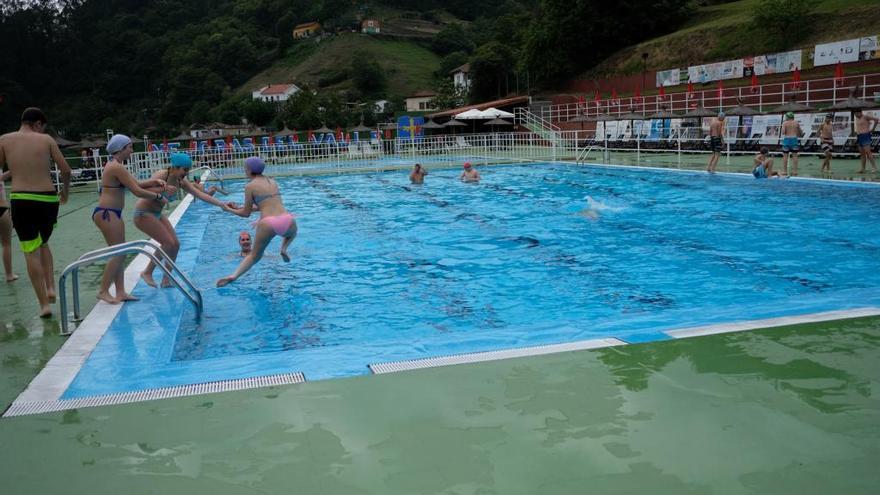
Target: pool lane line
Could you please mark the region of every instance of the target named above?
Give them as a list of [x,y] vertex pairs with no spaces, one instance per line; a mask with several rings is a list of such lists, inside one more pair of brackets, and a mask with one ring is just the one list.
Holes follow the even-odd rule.
[[223,380],[196,384],[175,386],[71,399],[30,402],[14,402],[3,414],[3,418],[38,414],[90,407],[126,404],[155,400],[226,392],[304,383],[306,378],[301,372],[279,374],[239,379]]
[[[99,300],[60,348],[30,382],[26,388],[13,402],[10,408],[20,404],[34,402],[49,402],[58,401],[73,381],[92,352],[109,329],[118,314],[123,308],[123,304],[113,305]],[[126,287],[134,287],[140,280],[140,272],[148,265],[148,258],[141,253],[133,259],[124,272],[124,282]],[[188,194],[168,217],[170,224],[175,227],[194,199]],[[68,315],[59,315],[59,317],[68,317]],[[136,302],[125,304],[138,304]]]

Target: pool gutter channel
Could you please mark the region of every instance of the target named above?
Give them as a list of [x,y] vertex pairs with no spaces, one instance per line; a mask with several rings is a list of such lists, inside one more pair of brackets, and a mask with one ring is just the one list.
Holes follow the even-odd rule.
[[[161,399],[302,383],[306,381],[304,374],[299,372],[185,385],[72,399],[60,399],[70,385],[121,309],[122,305],[112,305],[99,301],[75,331],[3,414],[2,418],[61,411],[79,408],[121,404]],[[419,359],[370,364],[368,368],[374,374],[381,374],[500,360],[628,345],[624,340],[611,337],[574,342],[434,357]],[[669,330],[662,333],[676,339],[811,323],[876,316],[880,316],[880,307],[866,307],[853,309],[718,324]],[[138,255],[125,270],[125,285],[134,286],[148,261],[145,255]],[[174,227],[192,203],[194,198],[188,194],[168,218]],[[651,170],[667,170],[675,172],[695,172],[691,170],[589,163],[592,167],[629,168]],[[847,183],[839,180],[812,179],[824,182]],[[726,172],[724,175],[747,175]],[[563,165],[571,162],[554,161]],[[880,185],[871,183],[857,182],[861,184]]]

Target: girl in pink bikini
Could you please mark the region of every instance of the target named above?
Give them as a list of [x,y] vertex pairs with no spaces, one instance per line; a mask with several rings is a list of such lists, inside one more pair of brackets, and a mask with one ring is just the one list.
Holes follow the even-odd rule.
[[241,262],[233,274],[218,280],[216,286],[221,287],[234,281],[246,272],[261,259],[264,251],[275,235],[283,237],[280,253],[282,258],[286,262],[290,261],[287,248],[297,235],[297,226],[294,215],[286,211],[283,205],[277,183],[272,179],[263,175],[265,164],[260,157],[250,157],[245,160],[245,173],[249,180],[245,188],[245,198],[244,205],[239,209],[232,203],[227,203],[225,209],[229,212],[245,218],[249,217],[255,208],[259,209],[261,217],[256,223],[256,229],[255,238],[252,250]]

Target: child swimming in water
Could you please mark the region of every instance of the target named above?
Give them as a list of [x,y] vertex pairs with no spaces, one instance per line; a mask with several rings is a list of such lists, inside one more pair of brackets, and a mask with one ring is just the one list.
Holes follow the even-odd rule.
[[256,230],[253,248],[243,259],[233,274],[219,279],[216,283],[217,287],[222,287],[236,280],[261,259],[266,248],[275,236],[283,237],[280,254],[285,263],[290,261],[287,248],[297,235],[297,225],[294,215],[286,211],[282,202],[278,184],[272,179],[263,175],[266,163],[260,158],[255,156],[245,159],[245,173],[249,180],[245,188],[245,197],[244,204],[240,209],[231,203],[227,203],[225,209],[231,213],[246,218],[250,216],[255,206],[259,206],[261,218],[256,223]]

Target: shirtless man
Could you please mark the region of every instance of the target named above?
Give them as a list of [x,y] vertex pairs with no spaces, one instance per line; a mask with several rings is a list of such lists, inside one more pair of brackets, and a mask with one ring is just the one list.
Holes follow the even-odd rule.
[[[872,116],[864,115],[860,109],[853,112],[855,130],[857,135],[857,146],[859,150],[861,168],[857,173],[865,173],[866,161],[870,161],[873,173],[877,172],[876,162],[871,149],[871,141],[872,133],[876,128],[880,119]],[[869,125],[873,121],[873,126]]]
[[[54,140],[43,132],[48,120],[39,108],[28,108],[22,113],[20,130],[0,136],[0,166],[7,164],[12,177],[10,200],[13,225],[24,253],[29,277],[40,306],[40,317],[46,318],[51,316],[52,312],[50,304],[55,302],[55,289],[53,259],[48,243],[57,219],[59,205],[67,202],[71,170]],[[62,183],[62,189],[59,196],[50,178],[52,160],[58,166]]]
[[755,157],[753,163],[753,176],[757,179],[775,177],[779,177],[779,173],[772,170],[773,160],[769,156],[769,151],[767,147],[762,147],[759,152]]
[[834,143],[833,140],[833,114],[830,113],[825,116],[824,122],[820,126],[818,130],[818,134],[824,158],[821,164],[820,172],[831,173],[831,162]]
[[470,162],[465,162],[463,166],[463,171],[459,179],[464,182],[470,182],[472,183],[479,182],[480,178],[481,178],[479,172],[472,166]]
[[712,154],[711,154],[707,169],[707,172],[711,173],[715,172],[723,147],[723,135],[725,115],[724,112],[719,112],[718,117],[714,119],[710,125],[710,146]]
[[786,119],[781,128],[782,138],[783,166],[783,175],[788,175],[788,166],[789,158],[791,158],[792,167],[791,176],[798,176],[798,158],[800,138],[804,133],[800,126],[800,123],[796,120],[793,112],[788,112],[785,116]]
[[424,177],[429,173],[421,165],[417,163],[414,167],[409,176],[409,178],[412,184],[424,184]]

